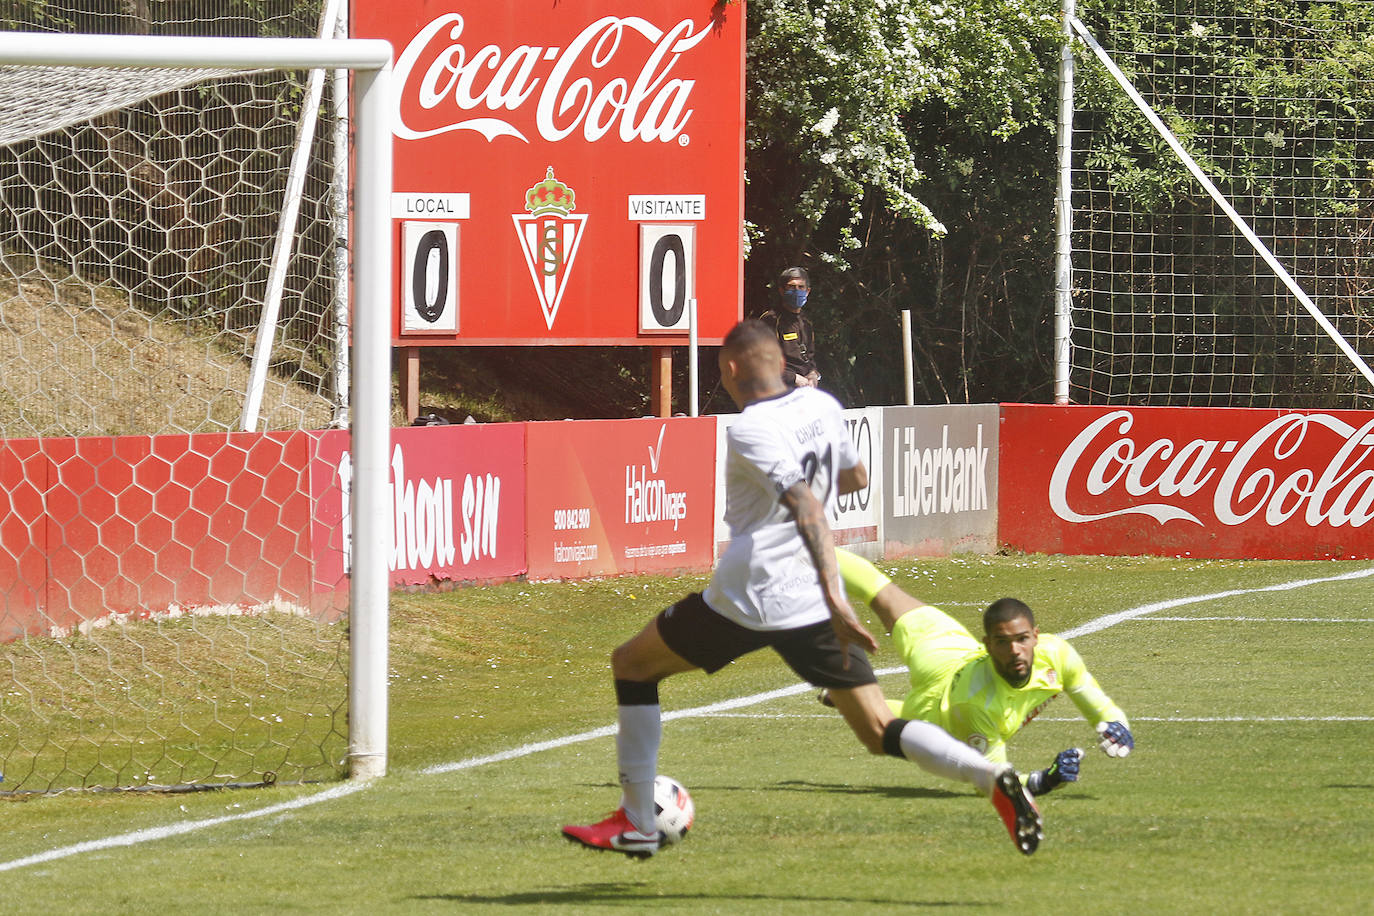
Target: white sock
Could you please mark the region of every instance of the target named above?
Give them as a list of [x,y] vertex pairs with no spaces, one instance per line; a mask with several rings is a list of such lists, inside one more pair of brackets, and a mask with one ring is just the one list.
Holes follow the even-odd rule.
[[1003,765],[993,763],[971,747],[957,740],[939,726],[919,720],[909,720],[899,735],[900,748],[905,757],[924,769],[940,776],[975,785],[984,795],[991,796],[996,776]]
[[618,710],[618,729],[616,743],[623,805],[630,820],[640,832],[651,835],[655,833],[653,788],[656,775],[658,750],[661,739],[661,709],[659,705],[619,705]]

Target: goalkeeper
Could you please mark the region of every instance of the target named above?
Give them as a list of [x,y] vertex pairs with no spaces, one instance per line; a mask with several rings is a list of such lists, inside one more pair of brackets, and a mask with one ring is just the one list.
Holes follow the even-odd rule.
[[[843,549],[835,550],[844,585],[868,602],[890,633],[909,672],[911,688],[902,702],[887,701],[898,716],[937,724],[996,763],[1007,762],[1007,741],[1059,694],[1066,691],[1083,716],[1095,727],[1102,750],[1110,757],[1125,757],[1135,746],[1124,712],[1112,702],[1088,671],[1076,650],[1063,638],[1038,632],[1031,609],[1016,598],[1002,598],[988,607],[983,616],[984,637],[981,643],[950,615],[909,595],[869,562]],[[1049,767],[1031,773],[1024,783],[1032,794],[1041,795],[1078,778],[1082,751],[1074,747],[1060,752]]]

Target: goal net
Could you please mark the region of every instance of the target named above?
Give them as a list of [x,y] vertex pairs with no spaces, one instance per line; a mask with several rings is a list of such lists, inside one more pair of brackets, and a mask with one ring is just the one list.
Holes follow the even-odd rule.
[[[379,517],[390,383],[386,348],[348,346],[341,293],[347,279],[346,190],[336,179],[346,153],[331,130],[309,124],[311,72],[350,67],[372,88],[356,124],[369,163],[388,183],[390,163],[379,91],[386,47],[375,42],[21,35],[0,33],[0,496],[10,509],[0,528],[0,793],[263,784],[376,774],[385,763],[384,639],[386,566],[382,547],[355,542],[351,576],[319,573],[322,543],[339,537],[320,524],[321,512]],[[369,181],[368,199],[357,198],[353,245],[373,262],[356,273],[358,291],[385,289],[390,269],[378,181]],[[389,331],[372,310],[358,310],[356,331],[386,341]],[[353,412],[341,382],[350,352],[356,362]],[[318,456],[348,452],[351,477]],[[245,423],[244,406],[256,396],[262,407]],[[277,303],[277,322],[263,322],[266,303]],[[359,657],[359,632],[371,641],[369,658]],[[365,598],[373,613],[360,621],[355,607]]]
[[[1365,44],[1374,22],[1374,5],[1366,0],[1320,4],[1126,0],[1116,5],[1081,5],[1073,126],[1073,271],[1071,399],[1079,402],[1226,406],[1367,407],[1374,405],[1374,387],[1359,360],[1374,358],[1374,239],[1371,235],[1374,78]],[[1155,130],[1106,65],[1109,60],[1157,117],[1163,130]],[[1219,194],[1222,205],[1170,146],[1172,137]]]

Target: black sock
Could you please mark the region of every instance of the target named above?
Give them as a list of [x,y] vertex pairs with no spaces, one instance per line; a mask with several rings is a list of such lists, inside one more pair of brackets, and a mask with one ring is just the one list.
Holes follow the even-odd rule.
[[895,718],[888,723],[884,730],[882,742],[884,753],[904,760],[907,759],[902,749],[900,739],[901,733],[910,720]]

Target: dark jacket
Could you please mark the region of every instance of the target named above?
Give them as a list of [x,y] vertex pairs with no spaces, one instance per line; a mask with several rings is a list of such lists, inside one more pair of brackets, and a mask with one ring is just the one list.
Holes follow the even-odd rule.
[[758,318],[773,328],[778,337],[784,357],[783,381],[790,387],[796,387],[797,375],[805,376],[818,371],[815,360],[814,335],[811,322],[800,313],[795,313],[787,308],[769,309]]

